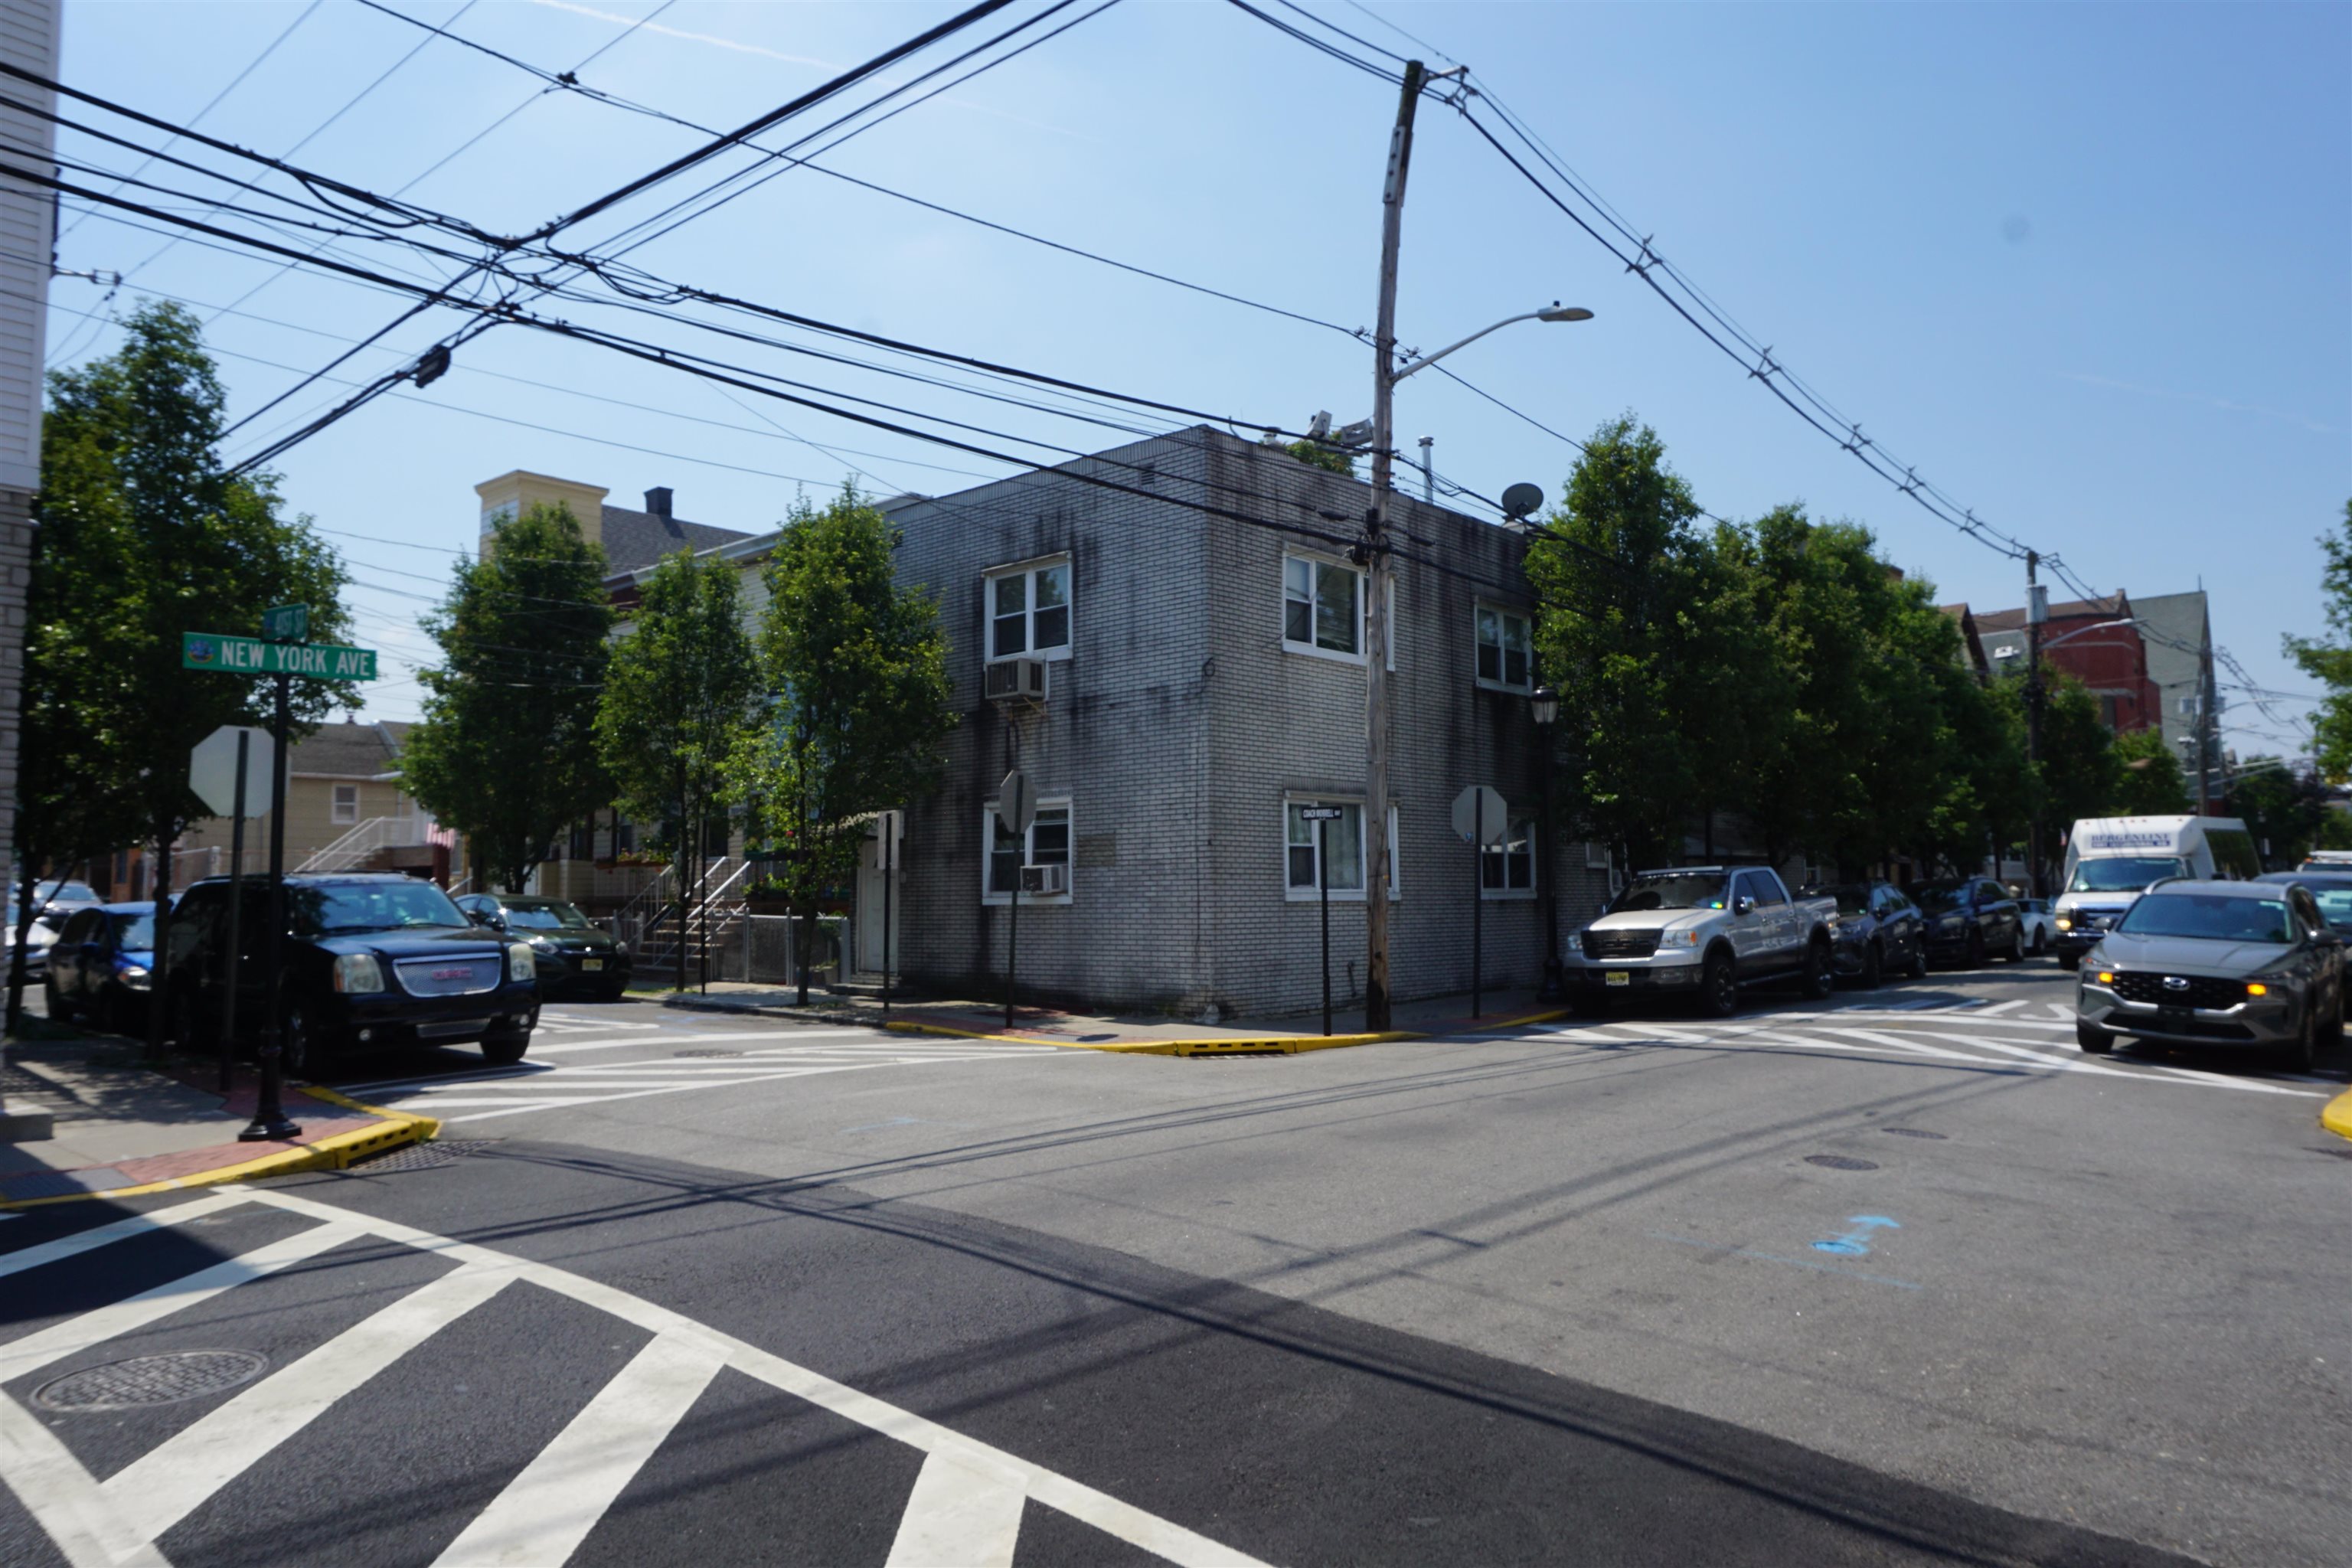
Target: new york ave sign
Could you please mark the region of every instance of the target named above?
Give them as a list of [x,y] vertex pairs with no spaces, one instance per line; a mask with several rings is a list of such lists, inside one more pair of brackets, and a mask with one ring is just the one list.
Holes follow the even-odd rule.
[[272,643],[247,637],[184,633],[183,643],[183,668],[257,675],[283,674],[336,680],[371,680],[377,678],[377,650],[336,646]]

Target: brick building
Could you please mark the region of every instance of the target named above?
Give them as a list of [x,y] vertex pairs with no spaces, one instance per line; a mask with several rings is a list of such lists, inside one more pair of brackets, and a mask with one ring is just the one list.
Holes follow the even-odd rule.
[[[2149,651],[2142,625],[2128,595],[2120,590],[2109,598],[2052,604],[2040,635],[2044,663],[2081,681],[2099,701],[2103,721],[2111,731],[2121,735],[2158,727],[2163,719],[2163,691],[2150,671]],[[2022,608],[1976,614],[1975,623],[1994,672],[2023,671],[2027,647],[2026,612]]]

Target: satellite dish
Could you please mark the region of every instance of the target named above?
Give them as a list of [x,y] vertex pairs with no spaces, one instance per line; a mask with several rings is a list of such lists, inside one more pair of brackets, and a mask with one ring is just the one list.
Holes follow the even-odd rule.
[[1501,500],[1502,508],[1507,517],[1515,521],[1523,520],[1542,507],[1546,500],[1545,491],[1536,484],[1522,482],[1514,484],[1504,490]]

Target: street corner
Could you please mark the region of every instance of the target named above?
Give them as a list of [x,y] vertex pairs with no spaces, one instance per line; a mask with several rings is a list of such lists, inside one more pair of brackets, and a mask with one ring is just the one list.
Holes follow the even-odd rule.
[[2352,1140],[2352,1090],[2347,1090],[2330,1100],[2322,1108],[2321,1121],[2327,1131],[2347,1140]]

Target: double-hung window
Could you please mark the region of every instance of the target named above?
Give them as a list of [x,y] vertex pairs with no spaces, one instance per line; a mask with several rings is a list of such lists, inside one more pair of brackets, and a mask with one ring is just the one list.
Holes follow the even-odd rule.
[[[1009,902],[1024,865],[1071,865],[1071,802],[1065,800],[1040,804],[1025,837],[1007,832],[991,802],[984,812],[983,831],[987,850],[983,873],[982,901],[992,903]],[[1023,902],[1069,902],[1069,893],[1042,897],[1024,892]]]
[[1480,877],[1482,896],[1490,899],[1532,897],[1535,889],[1535,820],[1531,817],[1514,816],[1509,818],[1505,843],[1485,848],[1480,855]]
[[[1361,802],[1295,797],[1285,802],[1285,897],[1291,901],[1314,900],[1321,896],[1320,878],[1328,864],[1330,894],[1337,899],[1360,902],[1366,895],[1366,848]],[[1399,872],[1399,816],[1393,805],[1389,814],[1388,855],[1391,900],[1402,898]],[[1342,814],[1336,819],[1310,820],[1303,814],[1308,807],[1338,807]]]
[[1480,684],[1518,690],[1527,689],[1530,684],[1530,625],[1526,616],[1482,605],[1475,608],[1476,679]]
[[990,573],[985,579],[989,628],[989,658],[995,659],[1025,657],[1054,658],[1067,657],[1071,642],[1071,562],[1066,557]]
[[1283,641],[1286,647],[1352,658],[1362,656],[1364,632],[1363,573],[1347,563],[1294,554],[1284,557]]
[[331,805],[331,820],[337,824],[355,824],[358,820],[358,786],[354,784],[339,784],[332,785]]

